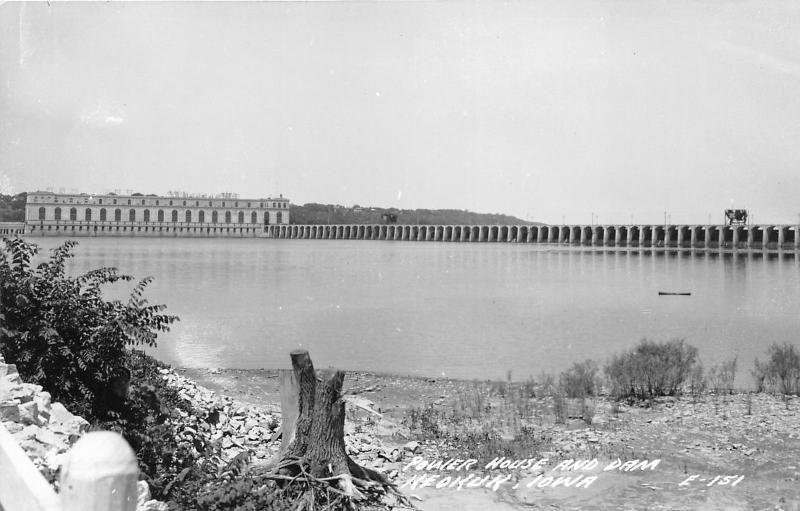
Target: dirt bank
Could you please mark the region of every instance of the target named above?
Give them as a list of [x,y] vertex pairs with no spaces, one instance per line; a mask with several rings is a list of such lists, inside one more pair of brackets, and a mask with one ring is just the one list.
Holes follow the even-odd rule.
[[[579,404],[566,402],[565,423],[556,420],[553,398],[537,396],[516,397],[513,406],[501,383],[404,377],[358,372],[348,374],[344,388],[381,416],[354,405],[348,415],[348,431],[380,439],[385,447],[383,456],[371,454],[367,461],[388,472],[398,471],[396,481],[406,493],[420,497],[416,504],[423,509],[768,509],[800,509],[800,399],[761,394],[705,395],[696,398],[660,399],[647,407],[618,405],[604,398],[592,399],[590,418],[575,412]],[[277,371],[256,370],[193,370],[179,371],[205,387],[248,404],[277,410],[279,401]],[[522,430],[535,441],[512,452],[492,452],[483,446],[480,435],[463,437],[444,434],[447,428],[429,424],[427,434],[407,420],[412,411],[448,423],[464,425],[465,402],[482,395],[480,405],[488,415],[475,414],[475,429],[488,420],[501,431]],[[470,471],[403,469],[416,455],[428,461],[477,458]],[[494,455],[543,460],[539,467],[485,469]],[[494,489],[459,487],[455,479],[470,472],[475,479],[511,476]],[[596,460],[597,466],[573,471],[559,463],[569,459]],[[547,481],[582,476],[583,483],[565,480],[555,487]],[[435,475],[426,488],[412,482]],[[638,466],[613,466],[639,459]]]

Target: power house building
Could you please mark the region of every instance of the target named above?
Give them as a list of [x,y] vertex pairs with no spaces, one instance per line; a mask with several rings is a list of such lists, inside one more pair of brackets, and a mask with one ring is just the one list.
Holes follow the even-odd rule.
[[179,237],[270,237],[271,227],[289,224],[289,199],[283,197],[254,199],[207,197],[175,197],[135,194],[131,195],[105,194],[101,195],[81,194],[60,194],[39,191],[28,193],[26,205],[25,234],[31,236],[130,236]]

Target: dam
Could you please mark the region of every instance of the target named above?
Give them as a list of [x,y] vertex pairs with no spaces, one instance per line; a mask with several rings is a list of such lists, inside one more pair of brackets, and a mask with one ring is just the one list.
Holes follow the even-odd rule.
[[635,224],[579,225],[428,225],[357,224],[353,225],[272,225],[267,227],[268,238],[283,239],[426,241],[473,243],[479,242],[494,243],[529,243],[607,247],[699,249],[742,250],[800,250],[800,225],[774,225],[770,224],[750,225],[639,225]]

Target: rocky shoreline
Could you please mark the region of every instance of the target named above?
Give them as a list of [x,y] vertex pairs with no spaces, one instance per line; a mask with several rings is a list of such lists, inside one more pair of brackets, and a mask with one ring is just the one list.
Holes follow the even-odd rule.
[[[281,443],[277,434],[280,424],[279,405],[269,403],[259,406],[243,403],[228,396],[219,395],[171,369],[163,368],[158,371],[167,385],[176,389],[180,397],[190,403],[194,413],[190,414],[179,410],[179,417],[171,423],[176,439],[189,445],[219,442],[222,447],[220,465],[226,464],[242,453],[249,451],[255,464],[264,463],[277,453]],[[14,364],[6,364],[0,357],[0,421],[43,475],[58,489],[58,481],[54,476],[65,460],[66,453],[89,428],[88,421],[71,413],[60,403],[51,403],[50,395],[38,385],[22,382]],[[347,450],[354,458],[369,464],[377,459],[398,463],[402,458],[402,449],[385,449],[382,443],[371,435],[357,431],[349,427],[345,438]],[[137,511],[165,511],[168,505],[151,499],[147,483],[140,480]],[[363,409],[371,404],[362,401],[356,404]],[[397,476],[399,463],[391,476]]]
[[[541,508],[586,509],[658,505],[676,509],[706,509],[711,501],[730,509],[791,509],[800,507],[800,470],[796,461],[800,450],[800,398],[764,394],[705,395],[698,398],[662,398],[645,407],[616,404],[601,397],[595,400],[591,425],[570,413],[564,424],[550,423],[540,417],[554,406],[551,398],[542,396],[529,399],[533,415],[541,414],[527,426],[545,441],[529,455],[552,460],[545,469],[517,471],[512,478],[518,484],[529,478],[549,474],[558,459],[661,459],[657,479],[618,473],[604,474],[592,488],[577,492],[521,488],[496,491],[452,491],[404,486],[416,472],[402,470],[415,455],[428,460],[446,459],[457,447],[446,440],[416,438],[403,419],[410,409],[421,406],[446,412],[466,389],[490,388],[491,382],[480,383],[359,373],[349,375],[345,388],[347,407],[345,438],[347,451],[357,462],[380,471],[417,499],[417,505],[426,510],[451,509],[454,505],[501,509]],[[266,463],[279,449],[280,412],[276,378],[270,372],[227,370],[176,370],[163,368],[159,375],[193,406],[194,414],[183,413],[172,425],[176,438],[190,446],[197,440],[221,443],[223,465],[248,450],[255,464]],[[39,386],[22,382],[13,364],[0,362],[0,419],[43,474],[53,475],[63,461],[65,453],[87,429],[88,423],[54,402]],[[736,473],[746,476],[737,491],[714,492],[700,486],[691,490],[678,486],[691,473],[704,474]],[[167,504],[151,500],[146,483],[140,482],[139,511],[163,511]]]

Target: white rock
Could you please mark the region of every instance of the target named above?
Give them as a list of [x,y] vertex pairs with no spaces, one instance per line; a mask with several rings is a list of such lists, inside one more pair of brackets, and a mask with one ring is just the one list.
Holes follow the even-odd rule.
[[17,369],[15,364],[8,364],[0,363],[0,378],[4,377],[7,375],[13,375],[18,374]]
[[166,503],[155,500],[150,500],[145,502],[141,507],[137,505],[136,511],[168,511],[168,506]]
[[18,385],[22,383],[21,379],[18,373],[10,373],[6,375],[1,377],[0,378],[0,385],[4,384],[11,385]]
[[8,400],[10,401],[0,402],[0,420],[5,421],[19,422],[20,415],[19,410],[19,400]]
[[141,505],[150,500],[151,500],[151,494],[148,483],[145,481],[137,481],[137,508]]
[[63,404],[57,402],[51,404],[50,411],[50,423],[66,423],[72,420],[75,416],[65,408]]
[[22,424],[40,424],[38,416],[38,404],[34,401],[27,401],[29,402],[24,402],[18,406],[19,414],[19,419]]
[[59,447],[66,448],[65,441],[64,443],[63,437],[60,437],[54,432],[44,428],[38,428],[38,430],[35,434],[35,439],[40,442],[46,445]]
[[3,425],[9,433],[14,434],[20,431],[25,427],[15,421],[4,421]]
[[67,456],[67,452],[60,452],[56,449],[51,449],[47,454],[44,460],[45,464],[49,469],[54,471],[63,465],[66,460]]

